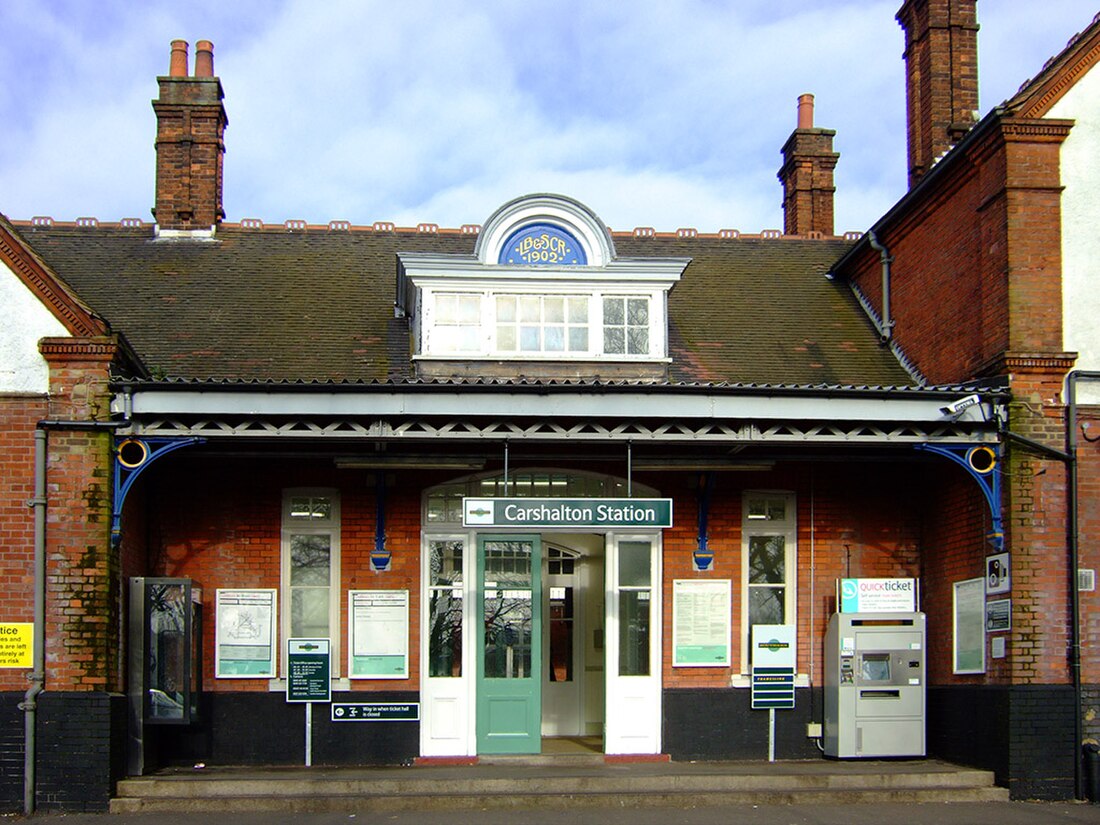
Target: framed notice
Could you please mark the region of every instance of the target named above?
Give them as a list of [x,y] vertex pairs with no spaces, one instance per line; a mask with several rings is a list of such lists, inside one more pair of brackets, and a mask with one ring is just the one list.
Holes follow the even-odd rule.
[[730,663],[731,633],[731,580],[685,579],[673,581],[673,667],[728,667]]
[[955,582],[953,588],[954,666],[953,672],[957,674],[977,674],[986,672],[985,653],[985,581],[984,577]]
[[409,590],[354,590],[349,592],[349,633],[348,674],[351,679],[406,679],[409,674],[408,650],[409,624]]
[[1005,632],[1011,630],[1011,599],[999,599],[986,602],[986,632]]
[[217,589],[216,594],[216,619],[215,678],[274,678],[276,674],[276,589]]

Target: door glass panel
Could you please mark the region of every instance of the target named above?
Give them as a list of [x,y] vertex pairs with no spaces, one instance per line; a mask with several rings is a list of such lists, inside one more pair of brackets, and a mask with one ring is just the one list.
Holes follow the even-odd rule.
[[462,673],[462,620],[463,616],[462,577],[464,543],[460,540],[434,540],[429,543],[429,611],[428,665],[430,677],[460,677]]
[[785,587],[751,587],[750,592],[750,625],[763,624],[784,624]]
[[531,673],[531,637],[532,623],[530,590],[510,590],[485,591],[485,646],[484,657],[486,678],[528,678]]
[[331,548],[330,535],[291,535],[291,558],[290,581],[291,586],[302,585],[318,585],[325,586],[329,585]]
[[549,679],[552,682],[573,682],[574,588],[569,586],[563,587],[551,586],[550,591],[550,665]]
[[639,541],[624,541],[619,544],[619,585],[625,587],[648,587],[650,583],[650,565],[651,547],[649,542]]
[[430,586],[461,586],[462,580],[463,554],[463,542],[459,540],[432,540],[430,544]]
[[518,586],[531,589],[531,543],[520,541],[487,541],[484,546],[485,560],[485,578],[487,590],[491,589],[490,582],[500,585]]
[[484,621],[485,627],[484,674],[486,678],[516,679],[531,677],[532,607],[532,544],[527,541],[485,541],[484,546]]
[[463,674],[461,668],[462,656],[462,599],[461,590],[433,589],[429,597],[429,677],[459,677]]
[[749,543],[749,580],[751,584],[764,583],[783,583],[785,579],[785,541],[783,536],[771,535],[750,536]]
[[329,637],[330,604],[331,535],[307,535],[290,536],[290,574],[291,608],[290,636],[295,637]]
[[329,588],[311,587],[309,588],[293,588],[291,595],[291,633],[292,637],[325,638],[329,636]]
[[648,590],[639,591],[620,591],[619,599],[619,676],[645,676],[650,674],[649,652],[650,648],[650,594]]

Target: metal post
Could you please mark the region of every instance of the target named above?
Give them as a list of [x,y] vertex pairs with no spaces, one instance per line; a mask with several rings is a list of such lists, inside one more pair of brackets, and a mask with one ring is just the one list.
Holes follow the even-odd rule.
[[769,736],[768,743],[769,747],[768,754],[768,762],[775,762],[775,721],[776,717],[775,712],[775,708],[769,708]]
[[305,712],[305,767],[311,767],[312,763],[312,702],[304,702]]

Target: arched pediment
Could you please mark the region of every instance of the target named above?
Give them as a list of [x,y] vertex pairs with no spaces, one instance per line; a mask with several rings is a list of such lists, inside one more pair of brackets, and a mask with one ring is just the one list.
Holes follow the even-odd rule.
[[555,194],[533,194],[516,198],[497,209],[484,224],[475,248],[475,256],[481,264],[573,266],[603,267],[615,258],[615,250],[610,232],[600,218],[588,207],[572,198]]

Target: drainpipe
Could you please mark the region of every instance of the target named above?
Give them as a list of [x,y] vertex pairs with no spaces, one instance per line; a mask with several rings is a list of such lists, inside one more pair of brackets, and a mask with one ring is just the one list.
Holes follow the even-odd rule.
[[1078,531],[1078,486],[1076,385],[1078,380],[1100,381],[1100,372],[1073,370],[1067,375],[1067,420],[1066,451],[1069,457],[1067,464],[1068,477],[1067,484],[1068,536],[1071,612],[1071,635],[1070,664],[1074,695],[1075,731],[1074,745],[1075,793],[1077,800],[1084,799],[1081,754],[1083,734],[1081,706],[1082,699],[1080,633],[1080,603],[1077,580],[1079,560]]
[[34,496],[29,503],[34,509],[34,574],[32,671],[27,678],[31,683],[19,708],[25,713],[24,749],[24,814],[29,817],[35,813],[36,763],[36,740],[37,696],[44,690],[45,672],[44,662],[45,610],[45,580],[46,470],[47,436],[45,430],[38,428],[35,433],[34,468]]
[[891,301],[890,293],[891,277],[890,266],[893,260],[887,248],[879,242],[873,230],[869,230],[867,234],[871,248],[879,252],[882,270],[882,319],[879,331],[883,343],[888,342],[892,337],[892,330],[895,323],[891,317],[890,309]]

